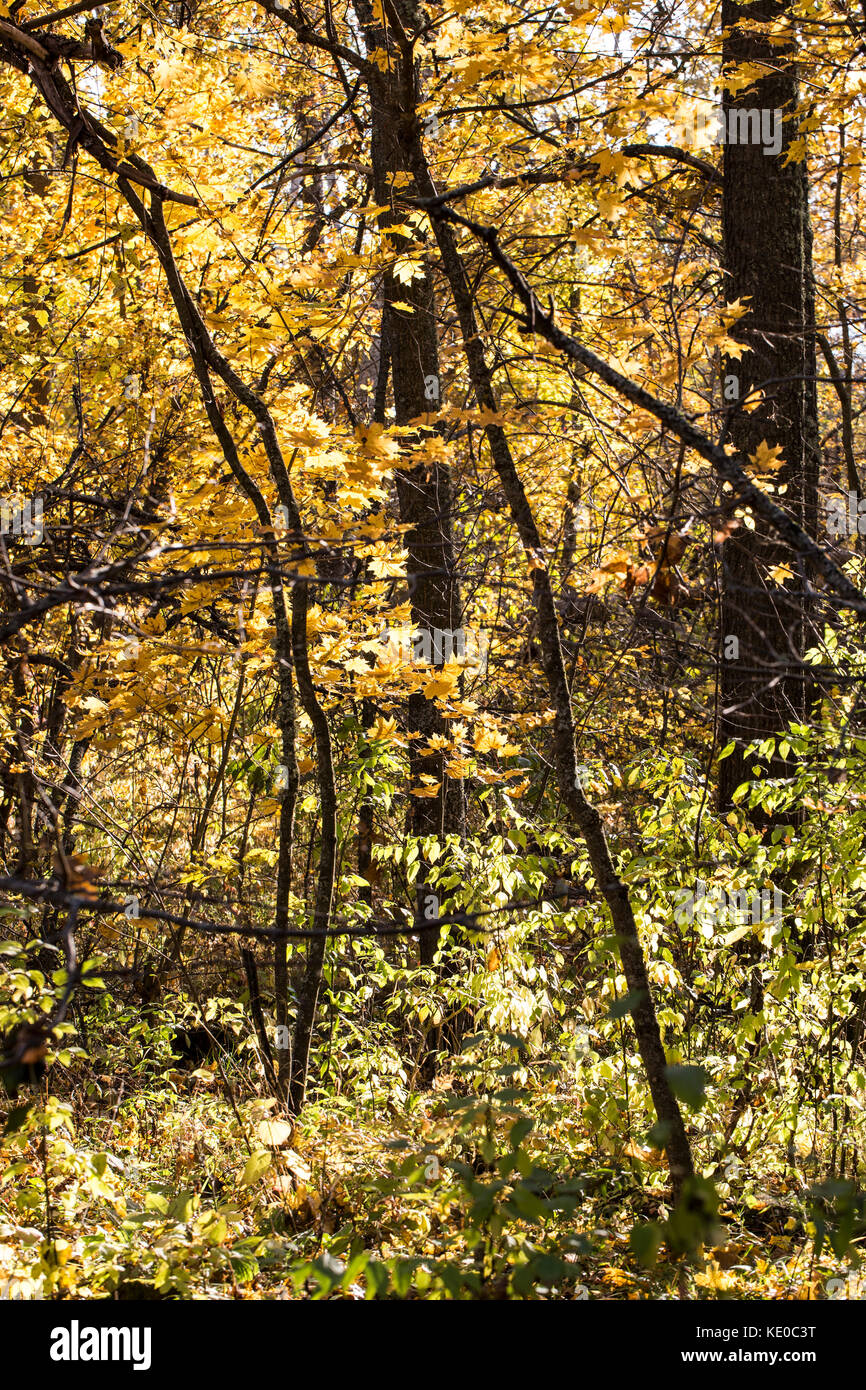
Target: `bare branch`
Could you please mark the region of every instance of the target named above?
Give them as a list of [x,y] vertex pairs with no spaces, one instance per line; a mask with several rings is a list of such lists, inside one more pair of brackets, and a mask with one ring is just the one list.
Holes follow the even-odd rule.
[[616,370],[556,324],[551,313],[544,310],[524,276],[500,247],[496,231],[438,204],[438,198],[425,201],[433,216],[465,226],[485,244],[493,261],[504,273],[526,309],[525,331],[542,336],[567,356],[585,367],[631,403],[655,416],[669,431],[711,464],[721,479],[729,484],[742,503],[750,507],[796,552],[809,561],[846,606],[866,620],[866,596],[846,577],[820,545],[790,516],[755,485],[747,475],[749,460],[714,443],[686,416]]

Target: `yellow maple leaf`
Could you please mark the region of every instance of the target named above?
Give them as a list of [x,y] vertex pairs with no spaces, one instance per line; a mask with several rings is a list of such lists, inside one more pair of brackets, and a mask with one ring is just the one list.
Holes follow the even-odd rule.
[[749,456],[758,472],[774,472],[784,466],[785,461],[782,456],[782,445],[770,446],[763,439],[759,444],[755,453]]
[[740,361],[745,350],[744,345],[731,338],[724,328],[715,333],[708,335],[708,341],[716,347],[722,355]]
[[460,674],[459,668],[450,669],[446,666],[424,685],[423,693],[428,700],[440,697],[446,697],[452,693]]
[[507,740],[506,736],[497,730],[480,727],[475,730],[473,737],[473,746],[476,751],[483,753],[502,748]]
[[[726,327],[730,327],[750,311],[749,305],[744,303],[743,299],[739,298],[738,299],[727,303],[725,307],[721,312],[721,316]],[[745,299],[751,299],[751,296],[745,296]]]
[[623,187],[629,176],[628,162],[625,156],[618,152],[606,149],[598,152],[591,160],[598,165],[600,176],[614,176],[618,187]]
[[427,741],[423,748],[425,752],[433,753],[445,750],[449,747],[449,740],[443,735],[437,734],[432,736]]
[[724,1291],[735,1286],[735,1280],[720,1268],[717,1262],[713,1261],[704,1273],[700,1273],[695,1276],[695,1282],[697,1286],[713,1290]]
[[425,774],[422,778],[423,785],[415,786],[410,789],[410,795],[420,798],[427,798],[431,799],[437,796],[441,787],[442,783],[432,778],[428,779]]
[[626,552],[620,552],[601,566],[602,572],[606,574],[620,574],[625,575],[628,571],[631,563],[631,559]]
[[807,152],[807,144],[806,140],[802,138],[791,140],[785,160],[783,162],[783,167],[791,163],[802,162],[805,160]]
[[397,741],[397,723],[396,718],[385,719],[382,715],[378,715],[376,722],[370,730],[369,739],[386,742],[393,742]]
[[417,279],[423,279],[426,274],[426,267],[422,261],[414,260],[407,256],[398,258],[394,264],[392,272],[394,279],[402,283],[409,283]]
[[473,767],[471,760],[462,757],[458,757],[450,760],[446,765],[445,769],[448,776],[455,780],[461,780],[467,777],[471,774]]
[[397,556],[373,558],[369,560],[369,568],[372,575],[377,579],[394,578],[401,578],[405,571],[405,559]]

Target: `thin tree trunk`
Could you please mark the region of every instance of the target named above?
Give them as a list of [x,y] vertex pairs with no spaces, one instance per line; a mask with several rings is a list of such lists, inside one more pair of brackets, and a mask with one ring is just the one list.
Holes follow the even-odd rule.
[[[663,1127],[674,1198],[679,1199],[685,1180],[694,1173],[690,1147],[679,1106],[667,1079],[665,1054],[639,936],[627,889],[614,869],[601,817],[585,798],[579,785],[575,749],[575,730],[560,640],[559,625],[545,552],[524,487],[513,460],[503,427],[491,423],[485,428],[494,464],[527,556],[533,561],[533,598],[538,620],[538,636],[550,700],[556,714],[553,726],[553,755],[559,793],[571,820],[584,839],[599,890],[610,911],[630,995],[634,1001],[632,1016],[639,1050],[658,1118]],[[498,404],[477,327],[471,290],[451,226],[439,217],[433,220],[443,263],[459,318],[469,372],[479,408],[496,413]],[[415,151],[416,178],[423,197],[432,199],[437,193],[419,142]]]
[[317,935],[309,942],[298,1002],[292,1045],[291,1078],[288,1109],[296,1115],[302,1109],[305,1099],[309,1067],[309,1059],[333,902],[337,855],[337,820],[336,791],[330,731],[327,716],[318,702],[308,660],[306,627],[308,604],[308,583],[296,579],[292,601],[292,649],[301,702],[312,724],[316,749],[317,772],[321,809],[320,850],[313,924]]
[[256,958],[252,948],[241,948],[240,953],[248,986],[250,1009],[262,1053],[263,1065],[268,1082],[275,1094],[279,1094],[278,1078],[274,1070],[273,1057],[264,1019]]

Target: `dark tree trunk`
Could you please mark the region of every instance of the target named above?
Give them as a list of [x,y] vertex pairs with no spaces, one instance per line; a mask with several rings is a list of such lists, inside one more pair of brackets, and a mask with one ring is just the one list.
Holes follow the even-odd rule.
[[[449,467],[439,461],[426,461],[396,475],[401,520],[411,528],[406,532],[407,570],[413,629],[427,635],[435,653],[435,632],[453,632],[461,627],[462,617],[453,528],[453,494]],[[442,397],[433,278],[428,265],[423,275],[408,281],[398,279],[390,267],[384,274],[383,354],[389,355],[396,425],[404,425],[437,411]],[[380,215],[381,229],[406,222],[405,205],[395,206],[392,184],[395,175],[412,176],[413,145],[418,125],[419,84],[413,60],[374,20],[373,9],[365,0],[356,7],[364,25],[367,51],[388,49],[392,61],[388,72],[378,72],[368,81],[372,115],[372,166],[376,202],[393,210]],[[411,798],[410,832],[417,837],[465,834],[463,780],[450,779],[445,770],[446,756],[425,747],[438,735],[447,735],[447,726],[434,702],[419,691],[409,697],[410,775],[415,787],[425,775],[441,783],[438,796]],[[422,856],[418,880],[416,913],[421,922],[431,917]],[[438,944],[438,931],[424,931],[420,938],[420,963],[432,965]],[[397,0],[396,9],[409,30],[418,28],[419,18],[412,0]],[[418,258],[418,248],[397,232],[388,239],[395,254],[403,250]],[[401,195],[419,193],[413,185],[399,188]]]
[[[750,309],[731,334],[745,345],[741,360],[726,358],[723,369],[728,395],[727,434],[740,451],[753,456],[762,441],[780,448],[785,467],[770,477],[787,487],[782,499],[785,509],[813,536],[816,531],[818,445],[813,291],[807,173],[804,161],[786,163],[788,146],[798,133],[792,115],[798,100],[798,74],[794,50],[774,44],[750,26],[784,19],[790,0],[762,0],[748,5],[722,0],[724,72],[741,63],[764,65],[767,72],[748,88],[724,97],[725,133],[723,209],[726,301],[744,301]],[[722,747],[733,740],[736,748],[720,765],[719,805],[728,807],[734,790],[750,776],[743,749],[751,741],[774,734],[806,715],[806,688],[800,661],[805,643],[804,569],[786,582],[773,575],[774,568],[790,561],[790,549],[756,516],[754,531],[741,525],[724,544],[721,625],[721,707],[719,736]],[[763,136],[746,112],[783,113],[781,149],[774,153],[769,114],[763,114]],[[742,410],[745,399],[757,388],[764,398],[756,410]],[[784,762],[776,758],[772,772],[784,774]]]

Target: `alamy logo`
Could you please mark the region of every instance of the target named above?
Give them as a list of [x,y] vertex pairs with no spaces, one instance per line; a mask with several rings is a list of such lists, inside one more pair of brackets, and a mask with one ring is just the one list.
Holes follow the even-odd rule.
[[36,1282],[26,1277],[13,1277],[5,1280],[0,1285],[0,1299],[19,1301],[42,1300],[44,1296],[41,1281]]
[[825,1284],[825,1291],[827,1299],[840,1300],[866,1300],[866,1281],[860,1272],[852,1271],[845,1278],[837,1277],[828,1279]]
[[776,156],[781,153],[783,141],[783,113],[781,109],[756,108],[713,107],[709,102],[698,102],[679,114],[672,124],[672,132],[676,143],[686,146],[727,145],[749,145],[762,146],[764,154]]
[[486,670],[490,641],[483,635],[462,627],[456,630],[428,629],[414,629],[407,623],[401,627],[387,629],[380,635],[391,654],[406,664],[440,666],[451,661],[458,661],[472,668],[478,668],[483,674]]
[[827,530],[832,537],[866,535],[866,499],[859,499],[855,490],[848,491],[847,498],[835,497],[829,501],[827,515]]
[[28,545],[41,544],[43,537],[43,501],[40,496],[20,504],[5,498],[0,499],[0,534],[22,537]]
[[149,1369],[151,1364],[151,1328],[79,1327],[79,1322],[73,1319],[69,1327],[55,1327],[51,1333],[50,1357],[54,1361],[131,1361],[135,1371]]
[[777,924],[782,920],[782,895],[778,888],[773,888],[772,897],[769,890],[760,891],[745,889],[725,890],[719,887],[707,888],[703,880],[697,880],[696,891],[678,889],[675,919],[680,925],[697,920],[699,924],[740,926],[744,925]]

